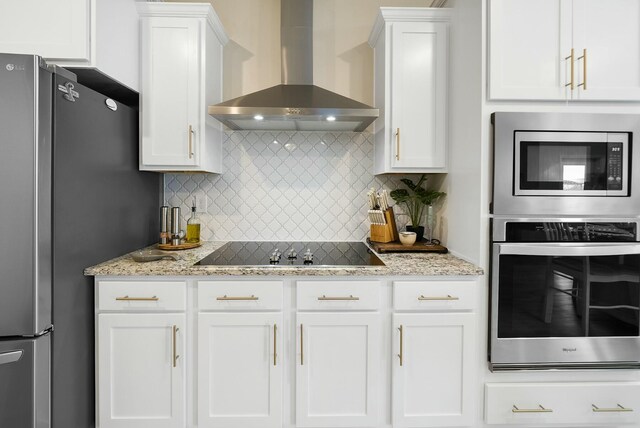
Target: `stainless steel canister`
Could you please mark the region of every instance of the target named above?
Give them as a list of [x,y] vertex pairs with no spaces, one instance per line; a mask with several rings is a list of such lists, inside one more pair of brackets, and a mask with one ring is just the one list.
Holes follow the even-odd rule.
[[161,226],[160,237],[160,244],[167,244],[170,242],[169,225],[169,206],[162,206],[160,210],[160,222]]
[[171,210],[171,245],[180,245],[181,221],[180,207],[173,207]]

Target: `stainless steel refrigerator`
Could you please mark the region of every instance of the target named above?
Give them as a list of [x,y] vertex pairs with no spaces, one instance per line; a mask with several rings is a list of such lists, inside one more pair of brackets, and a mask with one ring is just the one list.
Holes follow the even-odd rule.
[[[82,276],[84,268],[154,242],[157,237],[161,179],[159,174],[138,171],[138,111],[76,82],[75,74],[48,65],[38,56],[0,54],[0,428],[85,428],[94,426],[94,298],[92,278]],[[103,80],[101,87],[122,89],[117,82]]]

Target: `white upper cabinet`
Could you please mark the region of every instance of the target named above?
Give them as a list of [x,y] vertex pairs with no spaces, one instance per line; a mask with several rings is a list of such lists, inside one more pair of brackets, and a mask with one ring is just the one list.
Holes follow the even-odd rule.
[[187,3],[144,3],[139,5],[142,33],[142,57],[141,74],[142,86],[141,109],[141,152],[140,169],[156,171],[193,171],[217,173],[221,172],[222,145],[222,124],[205,113],[208,106],[222,101],[222,61],[223,47],[228,40],[218,18],[209,4]]
[[73,67],[94,67],[132,89],[139,90],[139,22],[135,0],[22,0],[18,1],[3,1],[0,7],[0,52],[11,53],[36,54],[45,58],[49,63]]
[[640,19],[640,3],[636,0],[614,0],[603,2],[592,0],[489,0],[489,99],[563,100],[640,100],[640,29],[637,24]]
[[369,43],[374,49],[374,90],[375,106],[380,109],[380,117],[375,121],[374,174],[392,173],[447,172],[448,100],[448,57],[450,13],[447,9],[409,8],[382,8],[369,38]]

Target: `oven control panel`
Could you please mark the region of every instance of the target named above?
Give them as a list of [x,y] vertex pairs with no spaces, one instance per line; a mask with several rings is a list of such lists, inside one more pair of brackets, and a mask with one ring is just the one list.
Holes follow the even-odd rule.
[[621,190],[623,185],[622,181],[623,155],[623,143],[616,142],[607,144],[608,151],[607,156],[607,190]]
[[637,222],[506,222],[506,242],[633,242],[637,241]]

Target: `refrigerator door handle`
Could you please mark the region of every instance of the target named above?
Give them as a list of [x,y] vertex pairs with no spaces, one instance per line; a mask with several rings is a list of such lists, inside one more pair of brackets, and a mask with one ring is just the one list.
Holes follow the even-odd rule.
[[15,350],[17,351],[12,351],[8,352],[0,353],[0,365],[12,363],[13,362],[17,362],[21,358],[23,354],[23,350]]

